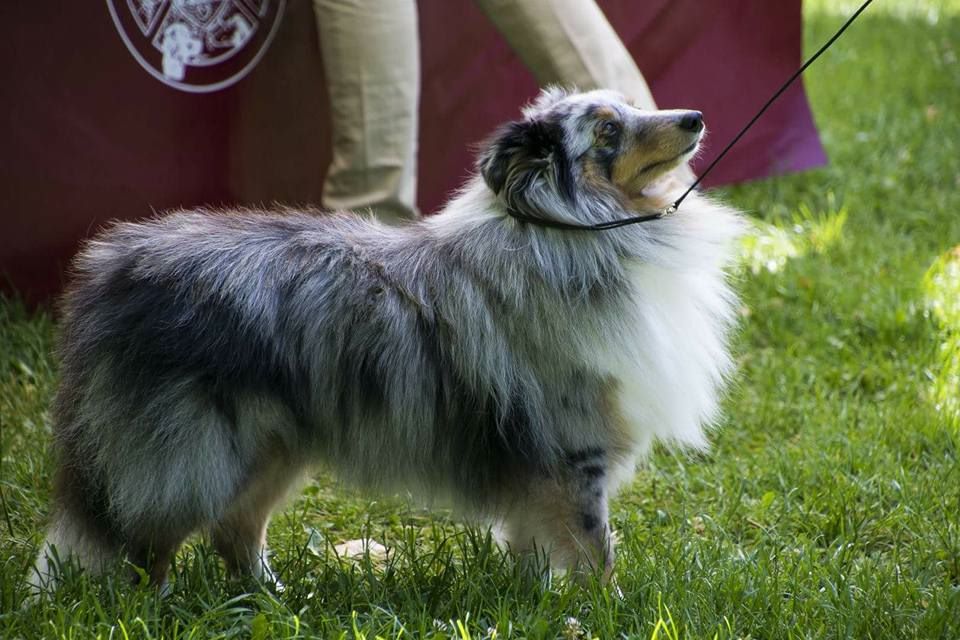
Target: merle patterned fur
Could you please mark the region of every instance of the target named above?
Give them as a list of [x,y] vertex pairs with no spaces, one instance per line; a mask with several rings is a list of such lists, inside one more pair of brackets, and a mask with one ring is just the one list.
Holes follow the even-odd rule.
[[[139,223],[117,223],[87,244],[76,260],[72,282],[63,300],[60,385],[53,410],[58,468],[52,522],[31,581],[41,590],[57,577],[57,556],[98,572],[125,554],[162,584],[171,556],[187,534],[205,528],[232,569],[275,580],[266,559],[265,530],[270,511],[311,464],[324,463],[347,481],[377,492],[409,489],[498,521],[507,542],[518,551],[544,546],[559,567],[611,569],[612,557],[607,501],[655,437],[702,447],[704,427],[716,418],[716,398],[730,365],[725,345],[735,302],[723,271],[739,227],[735,213],[695,195],[674,218],[600,234],[547,229],[513,220],[504,212],[512,206],[530,216],[585,223],[629,215],[660,197],[629,189],[664,184],[688,156],[678,151],[691,140],[675,132],[676,112],[641,112],[610,91],[574,95],[551,89],[483,146],[476,175],[439,215],[396,229],[358,215],[290,211],[181,211]],[[633,154],[651,165],[637,164],[637,185],[614,183]],[[624,142],[597,133],[598,119],[616,118]]]

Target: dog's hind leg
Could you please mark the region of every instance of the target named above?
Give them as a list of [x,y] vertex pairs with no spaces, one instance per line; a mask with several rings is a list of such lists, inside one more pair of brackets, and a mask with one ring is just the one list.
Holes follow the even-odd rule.
[[141,539],[128,545],[127,558],[130,564],[138,569],[131,571],[131,578],[136,581],[141,579],[140,569],[144,572],[149,583],[165,594],[169,588],[168,579],[170,567],[177,550],[190,532],[188,531],[159,530],[160,532]]
[[236,575],[250,575],[262,582],[280,585],[269,563],[266,535],[270,515],[275,506],[284,498],[303,476],[303,469],[278,455],[254,473],[246,485],[228,507],[226,513],[212,526],[211,535],[214,546],[224,560],[229,571]]
[[581,576],[591,571],[598,572],[602,581],[609,580],[613,567],[613,539],[608,520],[607,466],[605,452],[592,448],[570,453],[559,477],[543,477],[532,480],[528,485],[526,493],[506,515],[505,521],[507,537],[512,549],[523,552],[544,551],[549,555],[551,567],[572,571]]
[[222,517],[242,485],[244,466],[237,448],[235,430],[231,420],[191,384],[186,382],[157,396],[152,402],[164,411],[146,415],[138,428],[149,434],[149,438],[137,439],[115,437],[101,445],[100,455],[110,493],[111,512],[120,524],[126,553],[136,575],[145,572],[151,585],[164,589],[173,556],[186,537]]

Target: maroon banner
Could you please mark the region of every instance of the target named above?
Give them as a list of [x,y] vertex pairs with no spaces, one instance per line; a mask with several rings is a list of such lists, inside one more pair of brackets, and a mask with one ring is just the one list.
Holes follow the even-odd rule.
[[[330,155],[330,123],[312,7],[308,0],[212,0],[208,2],[121,0],[82,2],[5,2],[0,7],[0,45],[6,65],[0,93],[4,153],[0,155],[0,268],[4,290],[16,290],[31,302],[42,301],[62,287],[65,269],[80,240],[109,220],[145,217],[169,208],[199,204],[319,203],[323,178]],[[702,109],[711,131],[702,167],[801,63],[800,0],[771,3],[754,0],[607,0],[599,2],[639,63],[660,106]],[[537,93],[536,83],[492,26],[469,0],[420,0],[423,77],[418,201],[424,212],[434,211],[473,168],[470,146],[503,121],[517,116],[519,106]],[[801,84],[792,87],[712,174],[709,185],[737,181],[815,166],[825,161]],[[201,25],[206,36],[199,40],[177,24]]]

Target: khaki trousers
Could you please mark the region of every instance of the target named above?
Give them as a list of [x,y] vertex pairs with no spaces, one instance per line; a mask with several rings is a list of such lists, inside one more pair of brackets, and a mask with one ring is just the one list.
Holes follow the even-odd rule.
[[[415,0],[313,0],[330,96],[333,133],[333,154],[323,192],[323,204],[330,209],[371,210],[387,222],[416,217],[416,162],[420,84],[419,36]],[[650,90],[628,52],[594,0],[474,0],[542,85],[560,84],[585,90],[601,87],[619,90],[643,107],[656,108]]]

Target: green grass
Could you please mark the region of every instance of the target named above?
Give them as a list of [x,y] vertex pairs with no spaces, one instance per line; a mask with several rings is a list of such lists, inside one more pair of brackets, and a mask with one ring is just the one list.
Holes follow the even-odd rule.
[[[751,214],[758,226],[745,246],[738,282],[745,298],[737,350],[741,371],[711,454],[698,457],[659,451],[612,507],[619,535],[618,596],[614,590],[531,578],[475,533],[463,530],[445,513],[427,514],[400,500],[370,502],[319,477],[271,526],[276,560],[288,587],[280,597],[227,580],[216,558],[198,540],[177,558],[174,592],[167,598],[106,580],[70,579],[53,601],[22,609],[24,576],[36,550],[48,505],[50,473],[48,404],[56,378],[49,351],[55,328],[48,316],[29,315],[13,302],[0,305],[0,419],[2,514],[0,521],[0,638],[412,637],[867,638],[960,638],[960,249],[960,50],[960,1],[877,1],[850,32],[808,72],[806,83],[832,164],[825,169],[728,189],[724,195]],[[826,39],[857,3],[807,0],[807,50]],[[387,560],[337,561],[329,545],[368,534],[391,548]]]

